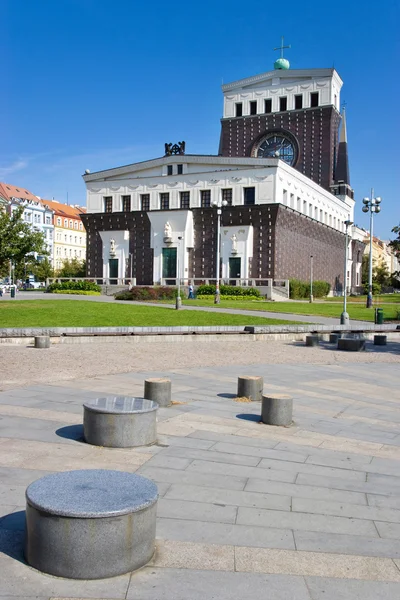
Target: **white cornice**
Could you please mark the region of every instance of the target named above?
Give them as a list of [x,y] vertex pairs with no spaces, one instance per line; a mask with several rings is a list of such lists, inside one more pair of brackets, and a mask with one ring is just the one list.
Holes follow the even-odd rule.
[[321,77],[331,77],[333,78],[342,85],[342,81],[335,69],[331,68],[326,69],[303,69],[299,70],[295,69],[283,70],[274,70],[226,84],[222,85],[222,91],[225,93],[233,90],[237,88],[240,88],[265,81],[275,78],[284,79],[293,79],[305,77],[308,77],[313,79]]

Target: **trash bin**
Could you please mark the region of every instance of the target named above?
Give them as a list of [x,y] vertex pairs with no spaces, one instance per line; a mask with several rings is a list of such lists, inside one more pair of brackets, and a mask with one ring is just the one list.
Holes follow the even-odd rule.
[[383,320],[384,318],[383,313],[383,309],[379,308],[378,307],[375,311],[375,324],[383,324]]
[[11,298],[15,298],[15,290],[16,290],[15,286],[10,286],[10,294]]

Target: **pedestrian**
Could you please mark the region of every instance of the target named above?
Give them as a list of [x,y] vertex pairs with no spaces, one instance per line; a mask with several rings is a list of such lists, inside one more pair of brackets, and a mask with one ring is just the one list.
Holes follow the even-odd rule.
[[190,284],[189,287],[189,292],[188,299],[194,299],[194,288],[192,284]]

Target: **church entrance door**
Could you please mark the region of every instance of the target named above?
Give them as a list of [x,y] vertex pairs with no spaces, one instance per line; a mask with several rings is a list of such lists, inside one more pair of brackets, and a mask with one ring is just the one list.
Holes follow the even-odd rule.
[[166,285],[176,285],[177,269],[177,247],[174,248],[163,248],[162,251],[163,265],[162,269],[163,277],[166,281],[165,280]]
[[241,275],[241,258],[239,257],[230,257],[229,260],[229,275],[230,279],[229,284],[232,285],[237,285],[241,283],[234,280],[236,279],[240,279]]
[[110,285],[117,285],[118,283],[118,276],[119,260],[117,259],[109,259],[109,273]]

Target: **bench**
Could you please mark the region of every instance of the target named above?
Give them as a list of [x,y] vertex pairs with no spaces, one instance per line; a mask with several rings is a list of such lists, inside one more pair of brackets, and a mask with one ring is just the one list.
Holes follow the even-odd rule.
[[158,493],[157,486],[151,481],[135,474],[109,470],[78,470],[48,475],[32,483],[26,490],[26,522],[25,557],[29,565],[43,572],[60,577],[76,579],[98,579],[120,575],[140,568],[152,558],[155,546],[156,512]]
[[118,396],[98,398],[84,403],[84,438],[87,443],[99,446],[118,448],[124,448],[150,445],[156,443],[156,412],[158,408],[158,404],[150,400],[132,397]]

